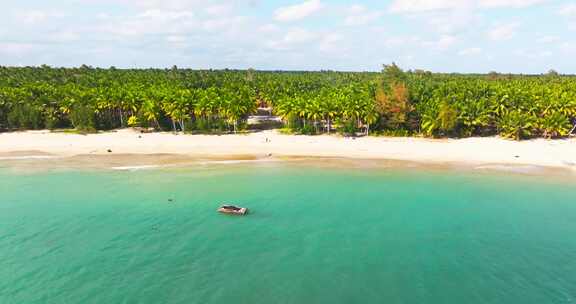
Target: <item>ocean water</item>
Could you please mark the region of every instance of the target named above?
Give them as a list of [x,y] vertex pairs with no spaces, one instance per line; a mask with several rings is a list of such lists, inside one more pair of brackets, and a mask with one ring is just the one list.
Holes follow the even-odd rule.
[[[95,171],[63,170],[31,173],[15,173],[8,169],[0,169],[0,303],[299,303],[576,303],[576,188],[570,181],[552,181],[546,177],[514,176],[469,172],[384,169],[335,168],[288,164],[239,164],[131,171],[99,170]],[[249,216],[237,217],[218,214],[214,211],[223,202],[230,202],[251,208]]]

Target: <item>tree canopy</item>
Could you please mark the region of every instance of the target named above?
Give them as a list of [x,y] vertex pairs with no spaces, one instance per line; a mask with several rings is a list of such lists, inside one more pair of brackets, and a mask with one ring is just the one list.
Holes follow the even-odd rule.
[[247,119],[261,104],[272,105],[274,113],[283,119],[286,127],[297,133],[310,134],[337,132],[352,134],[362,133],[393,135],[453,136],[457,137],[498,135],[518,139],[541,136],[547,138],[567,136],[576,118],[576,78],[550,73],[538,76],[489,74],[483,75],[437,74],[417,70],[405,72],[394,64],[384,66],[381,73],[332,72],[298,72],[222,70],[154,69],[139,70],[114,68],[104,69],[83,66],[79,68],[52,68],[47,66],[18,68],[0,66],[0,130],[74,128],[85,131],[102,130],[131,126],[151,127],[163,130],[179,130],[189,132],[236,132],[245,128]]

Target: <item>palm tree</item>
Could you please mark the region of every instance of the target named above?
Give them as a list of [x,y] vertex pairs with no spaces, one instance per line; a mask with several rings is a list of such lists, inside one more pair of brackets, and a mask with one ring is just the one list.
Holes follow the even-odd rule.
[[543,137],[550,139],[550,138],[569,136],[570,132],[571,125],[569,120],[566,116],[559,112],[554,112],[550,114],[542,117],[538,121],[539,127],[543,132]]
[[516,140],[519,140],[533,135],[536,121],[535,117],[528,113],[524,113],[518,110],[514,110],[506,113],[502,116],[498,122],[498,126],[500,134],[504,137],[512,138]]
[[158,119],[159,117],[160,108],[158,104],[155,100],[148,97],[147,97],[142,104],[141,110],[142,112],[143,117],[149,122],[153,122],[154,125],[156,129],[159,129],[160,127]]

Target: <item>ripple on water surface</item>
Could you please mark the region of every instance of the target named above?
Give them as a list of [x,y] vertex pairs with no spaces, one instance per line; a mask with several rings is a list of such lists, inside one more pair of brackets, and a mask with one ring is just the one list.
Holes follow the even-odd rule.
[[[355,168],[314,167],[282,163],[257,164],[249,163],[224,166],[203,165],[184,169],[44,172],[33,174],[15,174],[0,170],[0,303],[463,303],[569,303],[576,301],[576,203],[576,189],[569,183],[542,181],[542,177],[492,175],[487,173]],[[247,217],[222,216],[214,211],[221,202],[232,202],[251,208]]]

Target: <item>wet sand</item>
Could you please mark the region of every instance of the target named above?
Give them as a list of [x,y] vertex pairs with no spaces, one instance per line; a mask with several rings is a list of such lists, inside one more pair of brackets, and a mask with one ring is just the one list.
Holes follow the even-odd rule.
[[52,133],[48,131],[36,131],[0,133],[0,167],[25,170],[48,168],[57,169],[80,168],[124,170],[140,170],[164,167],[179,167],[191,165],[214,164],[228,165],[243,162],[260,163],[286,161],[332,166],[349,166],[361,168],[390,167],[462,168],[480,171],[496,171],[525,174],[576,175],[576,140],[533,140],[519,142],[492,137],[487,138],[443,139],[368,137],[352,139],[335,136],[306,136],[284,135],[271,131],[241,135],[177,135],[170,133],[140,133],[130,129],[87,135]]

